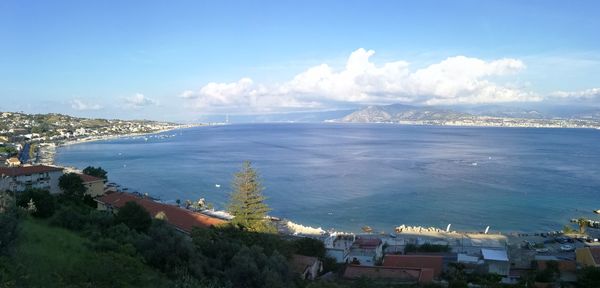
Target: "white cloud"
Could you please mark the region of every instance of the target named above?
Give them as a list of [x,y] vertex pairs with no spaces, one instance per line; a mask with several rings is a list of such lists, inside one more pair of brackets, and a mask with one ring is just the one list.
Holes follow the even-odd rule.
[[136,93],[136,94],[130,97],[125,98],[125,102],[129,107],[134,108],[140,108],[146,106],[156,106],[159,104],[157,100],[152,99],[140,93]]
[[491,79],[518,72],[526,68],[521,60],[507,58],[490,61],[462,56],[450,57],[438,63],[416,70],[410,69],[410,64],[405,61],[388,62],[378,66],[369,59],[376,52],[361,48],[351,53],[344,68],[337,70],[326,64],[317,65],[298,74],[289,81],[269,85],[256,83],[251,78],[243,78],[235,82],[227,83],[208,83],[195,92],[188,90],[179,95],[196,108],[210,111],[219,110],[269,111],[292,108],[330,107],[341,103],[360,104],[385,104],[398,102],[420,104],[464,104],[533,101],[543,100],[538,95],[510,85],[496,83]]
[[102,108],[102,106],[98,104],[87,103],[80,99],[74,99],[70,101],[71,108],[75,110],[81,111],[90,110],[98,110]]
[[585,101],[588,100],[600,100],[600,88],[592,88],[588,89],[579,91],[559,91],[555,92],[550,95],[553,98],[563,100],[572,100],[572,99]]

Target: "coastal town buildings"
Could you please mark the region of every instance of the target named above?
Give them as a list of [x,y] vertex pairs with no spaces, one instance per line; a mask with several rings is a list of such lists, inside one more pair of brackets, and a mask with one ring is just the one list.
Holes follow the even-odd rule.
[[106,180],[102,178],[95,177],[90,175],[82,174],[78,174],[78,175],[82,180],[84,186],[85,186],[86,190],[86,194],[91,196],[92,197],[97,197],[103,195],[105,192],[104,183],[105,185]]
[[385,255],[382,266],[389,267],[405,267],[425,269],[432,269],[434,277],[439,277],[443,271],[444,267],[444,257],[437,255]]
[[374,266],[383,256],[383,241],[379,238],[374,238],[358,237],[354,242],[350,248],[348,256],[349,261],[354,264],[358,264],[364,266]]
[[16,157],[11,157],[6,160],[5,163],[8,167],[17,167],[21,165],[21,161]]
[[507,252],[506,250],[486,249],[481,249],[482,258],[487,268],[487,273],[491,273],[503,276],[508,276],[510,271],[510,264]]
[[179,231],[185,234],[190,234],[194,227],[199,227],[203,228],[225,224],[226,220],[211,217],[201,213],[195,212],[172,205],[156,202],[145,197],[123,192],[117,192],[113,193],[109,193],[95,199],[98,204],[97,209],[101,211],[105,211],[116,214],[119,208],[123,207],[128,202],[134,202],[146,209],[153,218],[158,218],[163,220],[170,224]]
[[373,266],[351,265],[353,264],[347,266],[344,271],[343,278],[348,279],[357,279],[362,278],[379,279],[393,281],[424,284],[433,282],[434,274],[432,269],[424,268],[411,268],[395,267]]
[[11,167],[0,167],[0,189],[18,192],[22,192],[28,189],[34,188],[47,190],[52,194],[60,193],[61,191],[58,185],[59,179],[63,174],[63,168],[59,167],[43,165],[37,165],[33,166]]
[[324,244],[326,251],[326,255],[336,260],[337,263],[344,263],[348,262],[348,258],[352,245],[356,239],[356,237],[354,234],[334,233],[328,237],[324,240]]

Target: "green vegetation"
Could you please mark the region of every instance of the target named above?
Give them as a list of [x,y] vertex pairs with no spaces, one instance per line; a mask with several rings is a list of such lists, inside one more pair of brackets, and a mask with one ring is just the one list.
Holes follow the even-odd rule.
[[69,173],[62,175],[59,179],[59,186],[63,192],[62,195],[66,200],[73,201],[77,202],[83,200],[84,194],[86,190],[85,186],[83,185],[83,181],[80,176],[74,173]]
[[17,206],[25,208],[29,208],[30,212],[34,217],[43,218],[47,218],[53,215],[55,210],[56,205],[56,201],[55,197],[45,190],[37,189],[29,189],[25,191],[17,194]]
[[10,270],[14,286],[23,287],[162,287],[170,286],[166,277],[144,265],[141,258],[120,253],[93,251],[90,241],[67,230],[61,228],[51,227],[39,220],[25,219],[22,223],[21,234],[18,239]]
[[600,268],[594,267],[586,267],[578,271],[578,275],[577,287],[600,287]]
[[115,218],[115,222],[124,224],[131,229],[135,230],[139,232],[146,232],[150,227],[152,223],[152,219],[150,215],[143,207],[138,204],[134,202],[127,202],[124,206],[120,208]]
[[95,167],[89,166],[82,170],[84,174],[100,178],[107,179],[107,171],[106,171],[100,167]]
[[16,156],[18,152],[16,148],[12,146],[0,146],[0,154],[5,154],[10,157],[15,156]]
[[250,162],[247,161],[243,163],[241,171],[234,175],[233,185],[233,191],[230,196],[230,201],[228,209],[231,214],[235,217],[231,223],[247,231],[258,232],[274,232],[274,229],[266,219],[267,214],[270,209],[264,202],[265,198],[262,194],[263,188],[258,177],[257,171],[252,167]]

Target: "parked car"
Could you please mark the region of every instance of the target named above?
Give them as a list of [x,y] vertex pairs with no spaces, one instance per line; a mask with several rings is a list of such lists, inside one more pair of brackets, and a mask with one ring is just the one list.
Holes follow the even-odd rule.
[[549,251],[549,249],[547,248],[538,248],[534,250],[537,252],[535,253],[548,253]]
[[561,251],[566,252],[574,251],[575,250],[573,246],[568,244],[563,244],[565,245],[561,245],[560,248]]

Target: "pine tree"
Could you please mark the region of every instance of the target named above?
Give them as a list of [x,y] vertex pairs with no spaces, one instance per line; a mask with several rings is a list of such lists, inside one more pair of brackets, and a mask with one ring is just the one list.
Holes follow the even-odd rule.
[[265,217],[270,210],[264,202],[266,198],[262,194],[263,188],[259,180],[257,171],[252,167],[250,162],[245,161],[240,172],[236,173],[232,184],[233,191],[230,196],[229,211],[234,217],[232,224],[247,230],[257,232],[274,232],[274,228],[270,224]]

